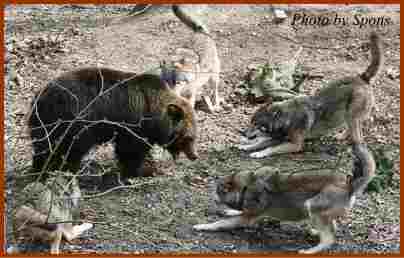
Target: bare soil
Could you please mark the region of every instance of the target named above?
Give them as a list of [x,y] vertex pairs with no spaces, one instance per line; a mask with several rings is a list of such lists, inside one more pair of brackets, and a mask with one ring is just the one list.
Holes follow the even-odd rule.
[[[192,162],[183,157],[175,164],[169,160],[160,160],[161,175],[151,178],[136,178],[130,188],[111,192],[100,197],[84,199],[81,204],[83,219],[93,221],[96,227],[72,243],[63,245],[64,251],[92,253],[113,252],[199,252],[273,252],[294,251],[319,241],[306,234],[308,224],[276,223],[266,220],[252,228],[213,233],[192,231],[192,225],[217,220],[222,207],[214,202],[215,180],[219,177],[236,171],[256,169],[264,165],[278,167],[285,171],[313,168],[328,168],[349,174],[352,159],[347,142],[338,142],[333,135],[305,143],[305,152],[262,159],[252,159],[235,148],[240,136],[239,129],[244,129],[257,106],[250,104],[245,97],[235,92],[246,76],[248,65],[267,62],[280,63],[293,57],[299,47],[304,46],[299,61],[306,72],[317,76],[303,82],[303,93],[311,94],[333,79],[362,72],[369,63],[368,48],[364,46],[370,32],[377,29],[384,42],[385,67],[373,84],[376,105],[371,118],[365,125],[364,135],[367,143],[373,150],[382,149],[394,160],[394,173],[392,185],[380,193],[370,193],[361,197],[349,215],[339,221],[338,242],[330,252],[384,253],[399,252],[400,244],[400,54],[400,15],[398,6],[386,6],[382,8],[327,6],[320,8],[304,8],[300,6],[289,6],[289,17],[283,24],[272,23],[273,15],[269,6],[234,5],[230,6],[198,6],[197,11],[213,33],[222,63],[220,92],[230,107],[212,115],[197,109],[199,160]],[[22,7],[8,6],[6,10],[6,132],[7,204],[9,216],[12,211],[13,193],[18,193],[19,187],[14,186],[15,180],[29,169],[32,157],[29,137],[26,131],[24,117],[30,108],[31,97],[52,78],[63,72],[85,66],[102,66],[140,73],[158,66],[161,60],[166,59],[192,37],[192,32],[176,19],[167,7],[156,8],[145,14],[113,24],[127,7],[93,6],[60,6],[40,5]],[[84,163],[96,174],[102,170],[117,171],[110,146],[102,146],[90,154]],[[330,17],[338,16],[350,19],[346,26],[291,25],[294,13]],[[391,19],[391,23],[384,26],[356,26],[353,15],[360,17],[382,17]],[[87,195],[99,194],[99,177],[85,177],[81,181],[83,192]]]

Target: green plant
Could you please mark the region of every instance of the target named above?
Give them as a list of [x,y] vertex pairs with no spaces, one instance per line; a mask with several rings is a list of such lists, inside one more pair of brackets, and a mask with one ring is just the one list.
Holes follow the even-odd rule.
[[392,182],[394,164],[392,158],[385,154],[387,153],[382,146],[374,151],[373,150],[376,164],[376,175],[373,179],[368,185],[367,189],[365,190],[368,192],[375,192],[379,193],[390,186]]
[[270,98],[274,101],[281,101],[287,99],[296,97],[299,92],[299,87],[305,78],[301,68],[298,64],[297,59],[302,49],[299,49],[295,56],[287,62],[276,64],[267,63],[256,66],[251,69],[246,81],[247,82],[242,85],[244,89],[240,93],[247,93],[257,101],[261,99],[266,100],[264,99]]

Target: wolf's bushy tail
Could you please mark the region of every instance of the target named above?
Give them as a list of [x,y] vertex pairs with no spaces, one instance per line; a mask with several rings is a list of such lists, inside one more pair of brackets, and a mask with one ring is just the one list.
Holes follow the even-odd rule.
[[218,59],[217,49],[215,41],[209,33],[207,26],[197,17],[184,5],[173,5],[172,8],[174,13],[180,21],[184,23],[188,27],[195,33],[193,40],[192,47],[193,51],[197,54],[198,58],[198,62],[195,71],[195,79],[190,82],[187,86],[192,89],[198,89],[208,81],[212,77],[215,72],[218,77],[220,63]]
[[352,195],[360,194],[364,191],[368,184],[373,178],[375,175],[376,166],[375,161],[372,154],[364,143],[354,143],[352,147],[352,151],[355,157],[353,172],[353,177],[351,183]]
[[362,79],[368,83],[369,83],[370,79],[375,76],[382,66],[383,64],[383,59],[381,42],[380,38],[377,34],[376,32],[372,32],[370,36],[370,42],[371,62],[366,71],[360,75],[361,79]]
[[211,34],[210,33],[207,27],[202,21],[185,10],[183,9],[185,8],[179,5],[174,5],[173,4],[172,9],[175,15],[186,25],[195,32],[198,33],[202,33],[207,35]]
[[[29,226],[34,226],[47,230],[56,230],[57,226],[56,224],[47,223],[48,216],[39,212],[32,208],[24,205],[20,206],[22,207],[19,207],[16,213],[16,219],[20,222],[18,226],[26,225]],[[18,230],[20,229],[16,229],[14,230]]]

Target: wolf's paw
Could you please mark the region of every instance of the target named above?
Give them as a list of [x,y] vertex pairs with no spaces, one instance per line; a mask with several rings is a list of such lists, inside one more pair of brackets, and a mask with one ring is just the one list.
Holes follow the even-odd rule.
[[92,228],[93,228],[93,224],[91,223],[83,223],[81,226],[84,231],[88,230]]
[[268,157],[269,155],[268,153],[262,152],[253,152],[255,153],[251,153],[249,156],[252,158],[261,158]]
[[248,145],[246,145],[240,144],[236,146],[237,148],[238,149],[243,151],[247,151],[248,149]]
[[239,143],[241,144],[239,145],[246,145],[250,142],[248,138],[243,136],[241,136],[240,139]]
[[194,225],[193,228],[194,230],[201,231],[205,231],[212,230],[212,229],[210,224],[196,224],[198,225]]
[[344,132],[336,134],[335,137],[338,141],[349,140],[350,140],[350,134],[348,130],[345,130]]
[[82,223],[84,224],[77,225],[73,227],[73,233],[75,236],[71,238],[74,238],[86,231],[92,228],[93,228],[93,224],[91,223]]
[[303,250],[298,250],[298,253],[301,254],[313,254],[314,252],[310,249],[301,249]]
[[234,216],[238,216],[242,214],[242,211],[231,209],[226,209],[222,211],[223,216],[227,216],[230,217]]
[[309,232],[312,236],[316,236],[320,234],[321,233],[317,230],[313,228],[312,227],[309,231]]

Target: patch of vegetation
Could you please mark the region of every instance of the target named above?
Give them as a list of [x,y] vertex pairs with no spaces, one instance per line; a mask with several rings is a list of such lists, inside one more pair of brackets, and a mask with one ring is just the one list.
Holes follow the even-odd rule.
[[260,102],[268,100],[269,98],[273,101],[280,101],[295,97],[299,94],[299,88],[306,76],[302,71],[302,67],[297,64],[297,58],[300,52],[300,50],[296,53],[295,57],[288,62],[280,64],[275,64],[267,63],[253,67],[250,66],[250,71],[245,81],[240,86],[238,90],[239,94],[249,96],[256,102]]
[[387,155],[387,153],[383,147],[380,147],[374,151],[373,150],[376,164],[376,175],[373,179],[368,185],[366,191],[371,192],[375,192],[379,193],[391,186],[393,177],[394,162],[392,158]]

